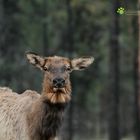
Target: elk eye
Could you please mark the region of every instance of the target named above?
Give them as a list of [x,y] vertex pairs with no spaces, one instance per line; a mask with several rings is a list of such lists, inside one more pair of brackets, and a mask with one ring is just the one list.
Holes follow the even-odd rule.
[[48,67],[43,67],[44,72],[45,71],[49,71]]
[[66,67],[67,72],[68,71],[71,71],[70,65],[69,67]]

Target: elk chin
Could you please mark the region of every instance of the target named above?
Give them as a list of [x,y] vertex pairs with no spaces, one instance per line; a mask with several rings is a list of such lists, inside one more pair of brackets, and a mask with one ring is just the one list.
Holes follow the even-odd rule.
[[68,103],[71,99],[71,94],[65,87],[63,88],[53,88],[53,92],[47,93],[46,97],[47,95],[47,99],[49,102],[55,104],[60,103],[64,104],[62,103]]
[[53,91],[55,94],[66,94],[66,89],[64,88],[55,88],[54,86]]

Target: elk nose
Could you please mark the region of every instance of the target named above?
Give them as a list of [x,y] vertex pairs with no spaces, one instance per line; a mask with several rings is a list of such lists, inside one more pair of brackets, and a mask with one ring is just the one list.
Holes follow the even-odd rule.
[[62,88],[64,86],[65,82],[66,81],[62,78],[55,78],[53,81],[53,86],[57,88]]

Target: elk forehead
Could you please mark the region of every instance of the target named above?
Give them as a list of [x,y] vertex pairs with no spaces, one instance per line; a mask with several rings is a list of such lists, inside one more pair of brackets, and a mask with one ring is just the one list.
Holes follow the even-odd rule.
[[55,56],[53,57],[47,57],[45,62],[44,66],[57,67],[66,66],[70,66],[71,64],[69,59],[64,57]]

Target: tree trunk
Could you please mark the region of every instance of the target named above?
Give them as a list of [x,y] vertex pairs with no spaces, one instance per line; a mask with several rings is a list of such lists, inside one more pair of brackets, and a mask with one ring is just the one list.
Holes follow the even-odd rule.
[[140,67],[140,61],[139,64],[138,64],[138,49],[136,46],[134,49],[134,89],[135,87],[134,92],[134,127],[135,139],[138,140],[139,140],[140,136],[140,119],[139,115],[140,117],[139,112],[139,99],[140,95],[139,97],[140,93],[140,81],[139,83],[140,79],[139,80],[140,76],[140,72],[138,72],[138,65],[139,65],[139,69]]
[[[139,105],[140,93],[140,16],[138,13],[138,30],[139,28],[138,32],[138,47],[135,47],[134,50],[135,51],[134,54],[134,76],[135,84],[134,82],[135,86],[135,94],[134,105],[135,109],[134,107],[135,115],[134,113],[135,117],[134,115],[135,119],[134,117],[135,122],[134,129],[135,135],[135,139],[138,140],[140,139],[140,116],[139,109],[140,103]],[[132,28],[134,29],[134,36],[137,35],[137,33],[135,29],[136,28]],[[140,8],[140,0],[138,0],[138,8]]]
[[110,47],[110,80],[109,78],[110,82],[109,89],[110,89],[109,93],[110,91],[109,115],[109,140],[120,140],[119,123],[119,96],[120,88],[119,84],[120,80],[120,76],[119,78],[120,72],[119,63],[120,55],[119,51],[120,51],[118,38],[119,34],[119,16],[116,12],[116,10],[119,6],[119,4],[118,0],[114,0],[113,4],[113,8],[111,22],[112,20],[111,30]]
[[[0,79],[4,79],[5,86],[9,86],[11,79],[12,81],[12,76],[14,75],[14,71],[13,73],[9,73],[9,69],[8,68],[14,63],[16,58],[15,59],[17,52],[17,46],[19,49],[19,43],[20,35],[19,26],[18,20],[16,15],[18,14],[19,10],[17,5],[17,1],[13,0],[14,1],[6,0],[8,1],[1,0],[0,5],[0,34],[2,34],[0,40],[0,54],[3,59],[3,64],[6,64],[6,66],[0,66],[5,68],[5,71],[2,71],[2,78]],[[5,72],[6,70],[6,74]]]
[[[4,18],[3,20],[4,16],[4,12],[3,5],[3,1],[1,0],[0,3],[0,37],[1,35],[0,42],[0,47],[2,45],[3,41],[2,32],[3,28],[3,24]],[[0,53],[1,53],[1,52],[0,51]]]
[[43,29],[43,54],[45,55],[49,55],[49,49],[48,36],[48,23],[47,19],[48,15],[48,9],[47,11],[48,5],[47,7],[48,1],[47,0],[43,0],[43,27],[42,25]]
[[[67,16],[67,41],[68,41],[66,45],[67,49],[67,50],[69,57],[72,55],[73,51],[74,44],[73,35],[73,16],[71,4],[71,0],[66,0]],[[73,117],[74,113],[74,104],[73,100],[75,99],[72,99],[69,109],[68,124],[68,140],[72,140],[73,138],[74,132],[73,123],[74,115]],[[74,95],[75,88],[74,85],[75,85],[74,83],[74,79],[72,78],[71,80],[73,84],[73,88],[72,93]]]

